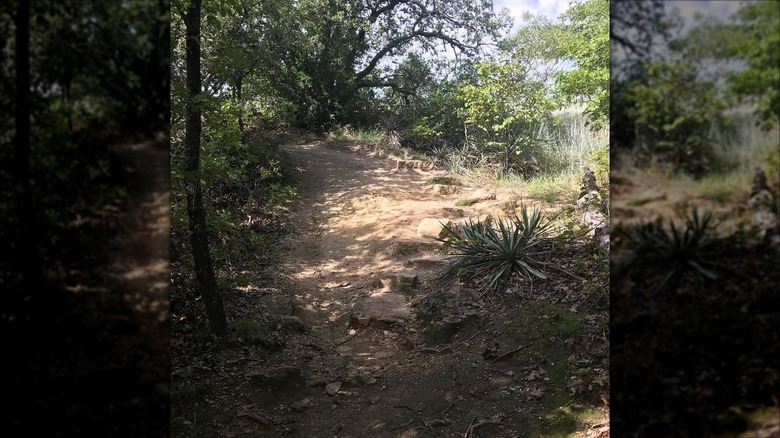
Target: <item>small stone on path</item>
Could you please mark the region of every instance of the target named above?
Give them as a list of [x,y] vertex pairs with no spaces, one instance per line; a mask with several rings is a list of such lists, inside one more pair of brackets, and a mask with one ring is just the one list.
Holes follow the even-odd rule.
[[325,390],[328,395],[333,396],[334,396],[338,393],[341,388],[342,384],[341,382],[334,382],[325,386]]

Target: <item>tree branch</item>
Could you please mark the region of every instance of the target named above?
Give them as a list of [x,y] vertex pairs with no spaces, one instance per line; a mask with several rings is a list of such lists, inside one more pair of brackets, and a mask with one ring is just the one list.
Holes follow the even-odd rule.
[[[368,21],[372,26],[380,16],[385,13],[392,10],[400,4],[408,3],[408,0],[392,0],[386,5],[377,9],[371,8],[371,13],[368,18]],[[356,37],[358,44],[356,44],[352,55],[353,59],[356,59],[358,54],[359,48],[365,43],[366,29],[362,26]]]
[[619,44],[628,49],[635,54],[641,56],[645,53],[627,39],[616,34],[610,31],[610,38]]
[[456,39],[440,32],[415,31],[408,35],[400,37],[388,43],[384,48],[377,52],[366,67],[356,74],[356,80],[359,82],[372,72],[380,60],[384,57],[391,51],[401,45],[417,37],[429,38],[442,40],[463,51],[477,48],[474,46],[470,46],[462,43]]
[[380,60],[392,50],[414,38],[414,35],[408,35],[396,39],[387,44],[384,48],[377,52],[365,68],[356,74],[356,81],[360,81],[373,71]]

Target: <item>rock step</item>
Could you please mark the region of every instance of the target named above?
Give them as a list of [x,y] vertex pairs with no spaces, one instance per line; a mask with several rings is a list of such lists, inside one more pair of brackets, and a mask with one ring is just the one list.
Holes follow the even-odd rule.
[[393,272],[379,273],[379,280],[385,292],[398,292],[402,293],[410,291],[416,287],[418,283],[418,276],[414,274],[409,274]]
[[387,292],[378,292],[364,298],[357,300],[353,306],[351,313],[350,324],[354,326],[366,326],[375,321],[385,323],[402,323],[408,321],[412,318],[412,313],[406,297],[399,294]]
[[422,160],[416,160],[396,159],[396,170],[402,171],[407,169],[412,170],[416,169],[419,170],[428,170],[432,168],[431,164]]
[[471,193],[466,199],[470,205],[479,202],[489,200],[496,200],[496,194],[494,191],[487,189],[478,189]]
[[425,218],[420,221],[417,230],[418,236],[433,239],[443,238],[446,234],[441,224],[449,225],[453,224],[451,220],[444,218]]
[[448,195],[455,194],[459,192],[459,187],[454,185],[438,184],[434,184],[432,190],[434,194],[441,195]]
[[406,263],[417,268],[430,269],[446,268],[451,264],[450,260],[445,258],[429,257],[421,257],[417,258],[409,259]]

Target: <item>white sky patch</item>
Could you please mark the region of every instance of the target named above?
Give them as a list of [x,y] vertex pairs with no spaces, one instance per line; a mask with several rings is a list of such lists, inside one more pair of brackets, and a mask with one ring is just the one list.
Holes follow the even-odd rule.
[[515,32],[519,29],[522,22],[522,15],[527,11],[535,15],[541,14],[554,21],[561,14],[567,10],[569,6],[569,0],[494,0],[494,10],[497,12],[504,8],[506,8],[514,19],[514,25],[512,31]]
[[684,25],[680,32],[683,35],[687,34],[697,23],[695,16],[699,14],[705,17],[710,16],[724,22],[728,21],[730,16],[741,7],[742,2],[738,1],[694,0],[666,1],[665,6],[667,11],[670,12],[676,8],[680,15],[684,20]]
[[[559,16],[569,9],[569,0],[494,0],[494,11],[497,13],[503,9],[507,9],[510,15],[514,20],[510,34],[516,34],[522,26],[524,22],[522,17],[528,11],[533,15],[542,15],[552,22],[556,22]],[[560,67],[564,70],[570,70],[574,68],[574,62],[567,61]]]

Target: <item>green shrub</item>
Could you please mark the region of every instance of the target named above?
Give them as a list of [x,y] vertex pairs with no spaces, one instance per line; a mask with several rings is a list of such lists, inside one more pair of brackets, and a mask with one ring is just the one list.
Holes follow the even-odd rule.
[[724,103],[718,96],[716,87],[714,83],[695,80],[695,67],[689,62],[682,61],[676,64],[657,62],[648,64],[649,85],[636,85],[632,91],[636,100],[638,142],[643,143],[661,161],[672,166],[673,172],[684,172],[697,177],[702,176],[716,165],[716,159],[711,128],[721,122]]

